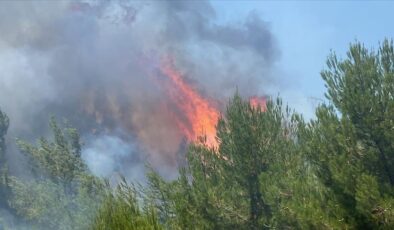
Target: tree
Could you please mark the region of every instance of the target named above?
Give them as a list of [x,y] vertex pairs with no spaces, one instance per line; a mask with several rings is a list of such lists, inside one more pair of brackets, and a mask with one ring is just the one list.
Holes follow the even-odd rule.
[[141,209],[138,198],[139,198],[137,189],[132,185],[128,184],[124,178],[123,178],[114,191],[109,188],[106,190],[106,194],[104,200],[97,213],[90,228],[94,230],[106,230],[110,229],[129,230],[136,230],[140,229],[149,230],[158,230],[163,229],[159,223],[154,209],[147,206],[143,207],[145,210]]
[[280,100],[275,104],[268,100],[266,111],[264,111],[260,108],[254,108],[249,103],[244,101],[237,95],[236,95],[229,105],[227,109],[225,118],[219,119],[218,126],[219,154],[226,159],[226,177],[234,181],[244,191],[249,202],[249,225],[250,229],[257,229],[259,225],[259,220],[264,217],[263,225],[267,224],[272,215],[272,211],[261,191],[259,178],[260,174],[267,171],[275,155],[285,149],[280,149],[282,142],[287,140],[286,134],[282,128],[284,119]]
[[344,223],[355,228],[369,229],[394,227],[394,141],[394,50],[392,41],[385,40],[377,51],[370,51],[359,43],[351,44],[346,60],[339,60],[335,54],[330,55],[327,62],[327,69],[322,72],[322,76],[326,84],[329,105],[321,105],[316,112],[317,120],[311,123],[304,133],[308,137],[304,143],[307,148],[306,153],[311,163],[318,169],[317,174],[322,182],[330,192],[327,198],[336,202],[336,208],[329,207],[329,211],[342,214]]
[[30,165],[33,172],[37,177],[47,177],[54,182],[62,185],[71,192],[71,183],[77,176],[86,172],[86,167],[81,158],[81,147],[79,135],[76,129],[72,128],[67,128],[61,129],[54,118],[51,118],[50,123],[50,127],[54,136],[53,143],[44,138],[40,138],[38,142],[38,146],[19,140],[17,143],[20,148],[28,157],[30,161]]
[[[211,148],[202,143],[197,142],[192,144],[188,151],[186,167],[181,169],[179,178],[171,182],[166,182],[153,172],[149,177],[151,192],[155,198],[159,215],[167,224],[176,229],[198,228],[205,229],[256,229],[285,226],[284,224],[278,222],[282,209],[278,208],[279,202],[273,190],[274,185],[280,191],[286,192],[293,188],[288,184],[284,184],[291,178],[288,174],[296,170],[304,172],[304,168],[298,166],[303,160],[296,144],[297,134],[297,123],[302,119],[291,112],[287,107],[284,111],[280,99],[274,102],[269,99],[265,111],[260,107],[251,106],[248,101],[244,101],[238,94],[231,100],[223,117],[218,121],[217,130],[218,149]],[[288,170],[278,170],[288,166]],[[282,214],[282,222],[286,215]],[[281,175],[285,178],[281,181]]]
[[194,143],[189,148],[187,155],[187,163],[185,167],[180,169],[178,179],[173,181],[167,182],[152,170],[148,175],[149,182],[148,201],[154,204],[158,213],[160,219],[168,229],[238,229],[247,219],[244,213],[240,212],[239,203],[244,203],[241,199],[237,199],[237,192],[240,192],[235,186],[231,189],[227,189],[230,185],[223,178],[223,172],[220,168],[220,162],[222,159],[216,155],[214,150],[209,148],[202,144]]
[[8,171],[6,161],[6,149],[5,136],[7,132],[9,125],[9,120],[6,114],[4,113],[0,110],[0,208],[3,207],[7,207],[8,188],[7,184],[8,178]]
[[90,222],[95,215],[96,210],[100,205],[105,187],[101,179],[92,176],[83,162],[81,158],[81,146],[78,133],[74,128],[61,128],[57,123],[53,117],[50,122],[50,126],[53,134],[53,140],[48,140],[42,137],[36,146],[22,141],[18,141],[18,145],[28,158],[30,162],[33,177],[27,180],[22,178],[10,177],[9,184],[11,196],[8,202],[15,211],[18,216],[27,221],[33,227],[40,229],[85,229],[90,226]]

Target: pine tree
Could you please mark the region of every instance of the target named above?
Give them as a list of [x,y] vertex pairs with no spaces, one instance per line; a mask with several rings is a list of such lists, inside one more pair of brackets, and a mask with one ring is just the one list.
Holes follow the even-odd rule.
[[81,147],[79,135],[76,129],[67,127],[63,129],[59,127],[54,117],[50,119],[50,125],[53,135],[53,141],[51,142],[44,138],[40,138],[37,146],[20,140],[16,141],[22,152],[26,154],[30,161],[31,168],[36,176],[45,176],[50,178],[55,183],[60,184],[66,187],[71,185],[71,183],[77,176],[86,172],[86,167],[81,158]]
[[308,130],[310,139],[304,144],[308,146],[307,154],[310,160],[318,169],[317,173],[321,181],[330,191],[328,199],[332,200],[337,204],[328,208],[330,212],[342,214],[344,224],[358,228],[366,229],[381,228],[394,228],[394,222],[394,188],[394,96],[394,50],[392,41],[385,40],[377,51],[370,51],[359,43],[351,44],[346,60],[339,60],[334,53],[328,58],[327,67],[322,73],[328,91],[326,95],[330,105],[322,105],[316,110],[317,120],[312,123]]
[[10,176],[9,185],[11,196],[8,202],[18,216],[27,221],[30,226],[40,229],[85,229],[90,226],[90,222],[95,215],[96,210],[100,204],[104,191],[104,185],[101,179],[92,176],[87,169],[81,158],[81,146],[78,133],[74,128],[61,128],[57,123],[53,117],[50,122],[50,126],[53,134],[53,140],[41,138],[36,145],[22,141],[18,141],[19,146],[29,159],[32,173],[34,177],[29,180]]
[[106,230],[110,229],[129,230],[136,230],[140,229],[149,230],[158,230],[163,229],[159,222],[154,209],[149,207],[150,206],[141,207],[137,189],[134,185],[129,185],[123,177],[122,180],[118,185],[114,191],[109,186],[106,188],[106,192],[104,200],[97,213],[89,229],[96,230]]
[[272,211],[261,191],[259,178],[260,174],[267,171],[271,162],[279,147],[278,141],[284,140],[285,136],[282,132],[282,126],[283,118],[280,103],[276,106],[272,103],[268,102],[265,112],[258,108],[253,108],[249,103],[244,101],[237,95],[236,95],[229,105],[227,109],[225,118],[218,121],[218,139],[220,143],[219,154],[227,160],[226,168],[227,178],[232,180],[243,189],[249,202],[249,229],[258,229],[260,219],[264,217],[264,223],[267,224],[272,215]]
[[173,181],[167,182],[156,173],[152,171],[148,174],[149,182],[149,187],[148,196],[150,196],[149,202],[155,204],[160,220],[164,223],[167,228],[174,229],[238,229],[247,221],[247,215],[240,210],[239,206],[245,207],[243,200],[238,197],[239,190],[236,186],[231,187],[227,180],[223,180],[223,171],[220,164],[224,160],[217,156],[215,151],[200,143],[194,143],[189,148],[187,155],[187,163],[185,167],[180,169],[178,179]]
[[0,110],[0,208],[5,207],[7,207],[8,187],[8,171],[7,167],[5,153],[6,155],[6,149],[5,136],[6,136],[9,125],[9,120],[6,114],[4,113]]
[[[155,173],[150,174],[150,187],[155,199],[160,216],[171,228],[180,229],[254,229],[295,226],[300,215],[294,215],[293,222],[285,219],[289,212],[285,212],[282,206],[289,205],[297,206],[300,202],[296,203],[277,195],[277,191],[283,194],[293,193],[301,196],[307,186],[307,180],[302,180],[296,176],[291,177],[291,172],[307,174],[303,166],[303,159],[296,144],[297,134],[297,124],[301,118],[294,115],[287,107],[285,111],[279,98],[275,103],[269,100],[265,111],[254,107],[236,95],[230,102],[224,116],[219,120],[217,130],[218,149],[211,149],[203,143],[196,142],[190,146],[187,156],[187,166],[181,169],[178,180],[166,182]],[[304,190],[298,189],[302,183]],[[315,206],[318,199],[313,200]],[[304,221],[309,223],[311,219]],[[294,211],[298,211],[296,206]]]

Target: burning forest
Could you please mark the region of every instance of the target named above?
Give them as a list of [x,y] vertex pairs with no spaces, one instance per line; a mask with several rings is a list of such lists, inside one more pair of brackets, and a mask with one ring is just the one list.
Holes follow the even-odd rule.
[[[313,108],[306,101],[305,92],[291,93],[310,86],[311,81],[302,86],[293,83],[304,79],[295,71],[291,77],[285,76],[303,61],[292,59],[286,72],[282,66],[291,55],[307,57],[311,52],[295,52],[286,41],[287,37],[296,38],[301,33],[292,26],[284,38],[276,35],[283,32],[278,21],[274,30],[259,11],[242,12],[256,2],[223,4],[219,2],[166,0],[160,1],[0,1],[0,157],[0,229],[115,229],[391,229],[394,225],[394,188],[393,128],[394,54],[393,41],[388,39],[381,42],[376,52],[357,42],[351,44],[346,59],[331,53],[321,74],[326,98]],[[285,104],[296,101],[302,97],[297,106],[302,111],[295,111]],[[312,33],[307,45],[314,46]],[[278,92],[286,94],[284,104]],[[303,117],[311,110],[310,120]]]
[[[187,144],[203,135],[209,145],[216,146],[216,122],[225,108],[226,103],[236,90],[245,98],[267,94],[258,85],[263,84],[268,88],[273,81],[271,67],[277,56],[275,41],[268,28],[268,24],[252,13],[241,25],[219,25],[214,22],[215,11],[207,1],[187,3],[176,1],[138,2],[111,2],[8,3],[2,8],[3,30],[7,34],[2,40],[4,51],[2,69],[8,73],[1,78],[0,92],[2,108],[14,119],[9,131],[11,136],[32,140],[48,135],[47,122],[51,116],[66,119],[78,129],[84,140],[85,147],[82,155],[94,172],[106,171],[105,175],[121,173],[135,178],[142,174],[128,171],[134,166],[143,167],[146,160],[164,174],[173,175],[180,155],[184,155]],[[131,153],[107,157],[105,146],[112,146],[112,143],[103,144],[98,150],[96,139],[114,140]],[[6,27],[6,20],[14,20],[15,27]],[[12,95],[17,103],[7,103],[8,95]],[[11,157],[10,164],[16,163],[20,157]],[[24,173],[17,167],[11,167],[18,173]],[[104,159],[112,158],[110,167]],[[22,88],[18,91],[12,90],[17,86]],[[241,63],[245,58],[250,60]],[[103,156],[98,158],[92,155]]]

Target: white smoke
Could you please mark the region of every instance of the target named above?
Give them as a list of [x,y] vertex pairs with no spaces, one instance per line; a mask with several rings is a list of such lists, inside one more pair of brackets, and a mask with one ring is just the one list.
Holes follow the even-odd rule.
[[91,138],[91,142],[86,143],[84,150],[82,152],[82,156],[89,168],[95,175],[108,178],[119,175],[122,175],[131,180],[136,181],[140,181],[144,180],[144,175],[145,169],[142,163],[141,154],[136,151],[137,147],[132,143],[124,141],[118,137],[103,135],[102,136]]

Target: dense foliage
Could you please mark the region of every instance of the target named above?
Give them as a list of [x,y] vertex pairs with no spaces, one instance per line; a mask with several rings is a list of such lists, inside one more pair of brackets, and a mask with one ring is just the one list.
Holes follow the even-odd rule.
[[328,91],[326,95],[331,104],[319,106],[316,113],[317,119],[310,124],[305,130],[303,141],[309,161],[316,166],[316,174],[329,192],[328,198],[336,204],[335,213],[340,213],[344,223],[352,227],[367,229],[372,228],[393,228],[394,220],[393,200],[394,196],[394,113],[394,54],[392,42],[385,41],[377,52],[369,51],[360,44],[352,45],[345,60],[339,60],[333,53],[329,58],[327,63],[328,69],[322,72],[322,76],[326,83]]
[[326,68],[321,74],[327,88],[327,101],[316,108],[316,119],[306,122],[301,116],[282,104],[281,99],[269,100],[264,108],[252,106],[237,94],[229,101],[226,111],[217,123],[217,148],[207,146],[203,139],[188,146],[186,165],[180,169],[178,178],[171,181],[166,180],[153,170],[148,173],[148,184],[144,187],[137,187],[122,180],[116,188],[111,188],[105,180],[94,176],[90,173],[81,158],[81,147],[78,132],[66,125],[60,127],[54,119],[49,122],[54,136],[50,140],[42,138],[35,145],[18,140],[18,145],[28,158],[32,177],[20,178],[9,176],[5,154],[5,137],[9,124],[7,116],[0,111],[0,207],[22,219],[28,228],[45,229],[394,229],[394,47],[392,42],[385,40],[377,51],[367,50],[360,42],[350,46],[347,58],[339,59],[334,53],[329,56]]
[[153,208],[146,206],[142,209],[139,204],[140,202],[137,189],[134,185],[129,185],[124,178],[123,178],[114,191],[108,190],[104,196],[104,200],[96,215],[90,228],[96,230],[121,229],[125,229],[134,230],[138,229],[155,230],[163,229]]
[[53,118],[49,123],[53,134],[53,140],[49,140],[41,138],[36,145],[29,144],[23,141],[17,141],[18,145],[23,153],[25,153],[29,161],[31,176],[26,178],[9,177],[7,185],[10,195],[8,200],[8,204],[14,213],[23,219],[28,229],[86,229],[89,225],[101,198],[101,195],[105,189],[103,182],[89,173],[80,156],[81,147],[78,133],[72,128],[60,128],[55,120]]
[[7,183],[8,178],[7,171],[7,167],[5,153],[6,151],[5,136],[7,133],[9,124],[9,120],[6,114],[4,114],[0,109],[0,208],[4,208],[7,207],[7,198],[8,194]]
[[272,228],[327,229],[394,229],[394,186],[394,50],[393,43],[385,40],[378,51],[369,51],[360,43],[351,45],[347,58],[341,61],[334,53],[329,56],[326,69],[321,73],[327,88],[327,102],[316,108],[316,119],[306,123],[300,116],[283,107],[281,101],[269,101],[265,110],[253,107],[237,95],[230,101],[226,112],[217,127],[218,149],[210,149],[202,143],[196,143],[190,147],[188,154],[188,165],[180,171],[179,180],[167,182],[154,173],[150,175],[150,186],[154,202],[164,225],[171,229],[265,229]]

